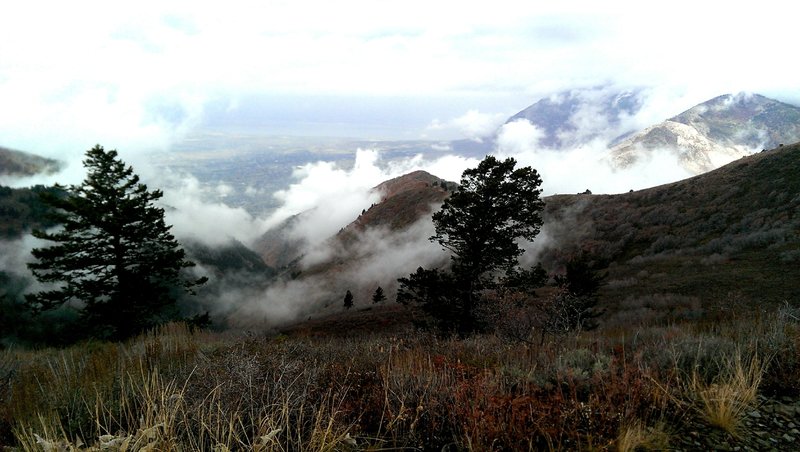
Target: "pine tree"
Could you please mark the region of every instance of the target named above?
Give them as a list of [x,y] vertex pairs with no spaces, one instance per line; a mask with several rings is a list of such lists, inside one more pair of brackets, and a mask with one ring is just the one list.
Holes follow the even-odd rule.
[[519,239],[532,241],[541,229],[544,204],[540,198],[542,181],[537,171],[529,167],[516,168],[516,162],[512,157],[501,161],[492,156],[487,156],[477,167],[464,171],[458,188],[432,217],[436,233],[430,240],[438,243],[451,254],[451,268],[427,270],[420,267],[407,278],[398,279],[400,286],[397,296],[398,302],[419,304],[442,332],[464,336],[483,328],[475,310],[487,292],[514,286],[525,286],[527,291],[533,284],[542,283],[537,271],[518,269],[519,256],[524,252],[519,245]]
[[206,279],[185,280],[180,271],[195,264],[188,260],[164,220],[164,210],[152,204],[164,195],[160,190],[149,191],[132,169],[119,159],[115,150],[107,151],[98,145],[86,152],[87,177],[80,186],[61,187],[67,195],[44,194],[44,201],[56,209],[52,216],[61,227],[54,232],[35,230],[33,236],[55,243],[49,247],[33,249],[32,254],[38,260],[28,266],[41,283],[55,283],[54,288],[25,296],[28,304],[35,312],[53,309],[66,304],[79,309],[91,336],[119,340],[151,327],[178,318],[176,299],[184,290],[192,294],[192,287],[204,283]]
[[347,290],[343,302],[344,308],[348,309],[352,308],[354,298],[350,290]]
[[373,304],[377,304],[387,299],[382,288],[383,287],[378,286],[372,297]]

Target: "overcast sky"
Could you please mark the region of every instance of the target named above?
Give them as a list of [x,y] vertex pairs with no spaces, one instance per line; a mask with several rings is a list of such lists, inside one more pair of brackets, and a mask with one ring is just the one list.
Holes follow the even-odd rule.
[[191,130],[243,130],[277,134],[345,135],[369,138],[457,138],[495,127],[499,122],[542,97],[564,89],[605,84],[659,89],[663,119],[719,94],[741,91],[756,92],[800,105],[796,26],[798,7],[787,1],[731,2],[670,1],[666,2],[571,1],[547,2],[391,0],[343,1],[97,2],[77,1],[18,1],[3,5],[0,23],[0,145],[52,156],[73,152],[80,154],[96,143],[119,149],[169,149],[170,144]]

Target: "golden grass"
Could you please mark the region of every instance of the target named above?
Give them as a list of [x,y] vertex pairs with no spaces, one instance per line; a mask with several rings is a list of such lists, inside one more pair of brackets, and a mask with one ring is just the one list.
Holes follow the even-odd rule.
[[[421,335],[357,338],[248,338],[192,332],[176,324],[120,344],[91,343],[60,350],[7,350],[0,353],[6,380],[0,382],[0,446],[11,446],[23,451],[166,450],[234,451],[386,450],[459,448],[466,450],[580,450],[590,448],[629,450],[663,448],[669,439],[665,431],[681,431],[683,422],[699,414],[710,423],[738,435],[748,408],[754,405],[760,383],[776,379],[772,369],[786,369],[800,351],[799,329],[785,323],[773,325],[771,316],[759,323],[716,325],[713,332],[689,324],[643,330],[632,337],[599,331],[579,334],[560,344],[533,345],[508,342],[492,335],[459,340],[443,340]],[[767,361],[785,365],[767,367]],[[774,361],[760,356],[778,356]]]
[[733,356],[724,359],[723,372],[710,383],[705,383],[696,370],[693,374],[688,388],[698,410],[709,423],[722,429],[734,436],[738,436],[746,413],[749,409],[753,408],[757,400],[758,387],[767,368],[767,362],[754,354],[744,359],[742,350],[738,350]]
[[183,397],[188,380],[182,386],[173,381],[164,381],[157,371],[141,376],[131,377],[125,385],[117,407],[108,407],[100,399],[93,409],[93,415],[97,428],[93,438],[71,438],[57,417],[40,415],[37,424],[22,423],[14,431],[20,450],[27,451],[65,452],[70,451],[165,451],[172,450],[213,451],[217,452],[237,450],[270,451],[332,451],[355,446],[356,440],[350,436],[349,425],[341,421],[339,407],[341,400],[336,400],[329,394],[316,406],[294,412],[290,408],[293,402],[286,397],[276,402],[254,419],[247,420],[247,413],[227,410],[219,399],[219,391],[213,390],[198,408],[189,406]]
[[646,450],[664,450],[668,447],[669,441],[669,435],[666,431],[664,422],[660,422],[652,426],[648,426],[639,421],[636,421],[622,428],[616,442],[616,450],[619,452],[630,452]]

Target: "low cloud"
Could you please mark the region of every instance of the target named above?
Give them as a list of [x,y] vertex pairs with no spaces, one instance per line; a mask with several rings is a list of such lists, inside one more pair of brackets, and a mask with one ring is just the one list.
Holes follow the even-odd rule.
[[322,242],[358,217],[361,211],[380,201],[380,194],[371,189],[385,181],[419,169],[448,180],[458,180],[462,171],[471,165],[477,164],[477,160],[451,155],[429,159],[420,154],[410,158],[391,161],[381,161],[379,151],[359,149],[356,153],[353,167],[348,169],[331,162],[320,161],[306,164],[295,170],[294,176],[297,181],[274,195],[283,203],[264,223],[269,227],[274,227],[291,216],[303,213],[292,230],[293,237],[302,239],[311,247]]
[[623,169],[614,167],[609,157],[606,138],[599,137],[573,150],[556,150],[538,146],[539,139],[543,136],[543,132],[526,120],[519,120],[503,126],[498,134],[497,153],[499,157],[514,157],[519,165],[530,166],[537,170],[543,179],[542,189],[544,195],[584,192],[587,188],[594,193],[619,193],[646,188],[683,179],[692,175],[678,165],[677,157],[670,151],[656,151],[648,153],[638,160],[635,165]]
[[479,141],[491,136],[506,119],[508,115],[504,113],[482,113],[476,109],[471,109],[461,116],[443,122],[435,118],[426,128],[430,132],[436,132],[440,134],[445,132],[454,131],[468,139]]
[[[397,288],[397,278],[406,276],[420,266],[433,267],[446,263],[449,257],[439,246],[429,242],[428,237],[433,234],[433,225],[430,217],[424,217],[404,230],[394,231],[383,229],[373,229],[358,233],[346,247],[340,242],[333,240],[318,244],[312,249],[312,253],[327,256],[330,260],[325,261],[305,262],[302,277],[295,279],[279,279],[263,290],[252,290],[246,293],[240,287],[234,291],[224,294],[220,299],[221,306],[228,306],[225,312],[225,323],[231,326],[259,328],[283,324],[322,314],[341,311],[344,294],[349,290],[354,294],[356,306],[371,304],[371,296],[379,286],[383,288],[389,300],[393,301]],[[314,266],[325,263],[327,271],[315,273]]]
[[210,246],[218,246],[226,244],[235,239],[243,243],[251,243],[266,230],[267,220],[253,216],[242,207],[231,207],[220,200],[232,192],[233,188],[225,183],[212,186],[204,186],[194,176],[174,173],[164,170],[160,174],[164,196],[160,202],[165,208],[166,221],[173,226],[172,232],[179,239],[193,239]]

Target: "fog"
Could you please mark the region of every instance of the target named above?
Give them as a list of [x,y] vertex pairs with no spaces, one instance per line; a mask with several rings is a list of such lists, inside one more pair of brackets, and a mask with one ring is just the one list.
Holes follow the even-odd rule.
[[[214,292],[200,296],[200,302],[221,324],[246,328],[275,325],[341,309],[341,300],[347,290],[354,292],[357,307],[370,303],[369,296],[380,285],[392,301],[400,278],[419,267],[441,266],[449,260],[439,245],[428,241],[434,230],[429,215],[402,231],[365,229],[362,233],[350,228],[356,238],[346,243],[333,238],[373,204],[380,202],[382,194],[372,189],[382,182],[418,169],[457,183],[463,170],[477,166],[479,159],[452,153],[452,147],[434,143],[431,154],[389,159],[375,149],[353,149],[352,166],[329,161],[308,162],[294,169],[290,185],[274,193],[264,193],[262,188],[249,186],[241,189],[274,197],[281,205],[275,210],[255,215],[242,208],[228,206],[223,200],[238,189],[225,183],[201,181],[192,175],[152,164],[148,152],[132,148],[120,154],[152,189],[162,189],[165,197],[158,204],[165,208],[167,221],[179,241],[197,241],[209,247],[222,247],[238,241],[252,248],[268,230],[285,227],[285,237],[299,242],[295,266],[288,270],[301,276],[293,279],[281,274],[266,285],[263,278],[245,272],[215,273],[214,269],[197,268],[214,279]],[[622,169],[614,167],[609,156],[608,146],[619,137],[681,112],[665,110],[663,93],[644,90],[642,107],[634,113],[621,112],[615,117],[609,117],[597,102],[616,87],[576,90],[583,101],[567,120],[571,128],[559,132],[560,149],[542,145],[546,132],[524,119],[504,124],[499,116],[472,111],[452,120],[430,123],[430,128],[459,126],[466,138],[493,143],[492,153],[501,158],[514,157],[520,166],[532,166],[542,177],[543,196],[568,193],[623,193],[679,180],[692,175],[680,166],[672,149],[648,152],[633,165]],[[581,225],[546,224],[534,243],[526,243],[522,264],[534,265],[545,246],[558,246],[564,231]],[[0,268],[26,273],[21,263],[31,246],[27,239],[3,244],[9,251],[0,263]],[[83,175],[73,157],[62,174],[39,179],[40,184],[53,181],[77,183]],[[287,227],[285,221],[294,216],[294,221]]]
[[[390,299],[394,299],[397,286],[396,279],[407,275],[418,267],[440,266],[448,262],[448,254],[428,239],[434,232],[430,216],[424,217],[405,230],[367,229],[362,232],[349,227],[356,240],[345,242],[330,238],[357,218],[361,210],[380,200],[380,194],[370,189],[380,182],[419,169],[452,181],[458,181],[463,170],[477,165],[478,160],[455,155],[449,155],[430,159],[420,155],[405,159],[384,161],[377,151],[358,150],[352,169],[345,169],[328,162],[308,163],[295,172],[296,183],[276,194],[284,203],[264,225],[279,225],[278,220],[304,211],[290,231],[290,236],[301,239],[303,244],[295,269],[301,275],[295,279],[280,278],[265,290],[243,292],[241,287],[219,299],[229,324],[244,327],[274,325],[341,310],[344,294],[348,289],[355,295],[356,307],[368,305],[373,291],[379,286],[383,287]],[[544,196],[560,193],[578,193],[589,189],[594,193],[620,193],[675,181],[691,175],[679,166],[671,151],[656,151],[626,169],[615,169],[608,158],[606,137],[599,137],[574,150],[549,149],[537,145],[543,133],[525,120],[504,125],[498,131],[495,154],[502,158],[513,157],[521,164],[536,168],[543,180]],[[526,266],[535,264],[545,247],[557,247],[568,231],[582,226],[564,223],[575,216],[566,212],[559,224],[546,224],[534,242],[522,244],[527,251],[520,261]]]

